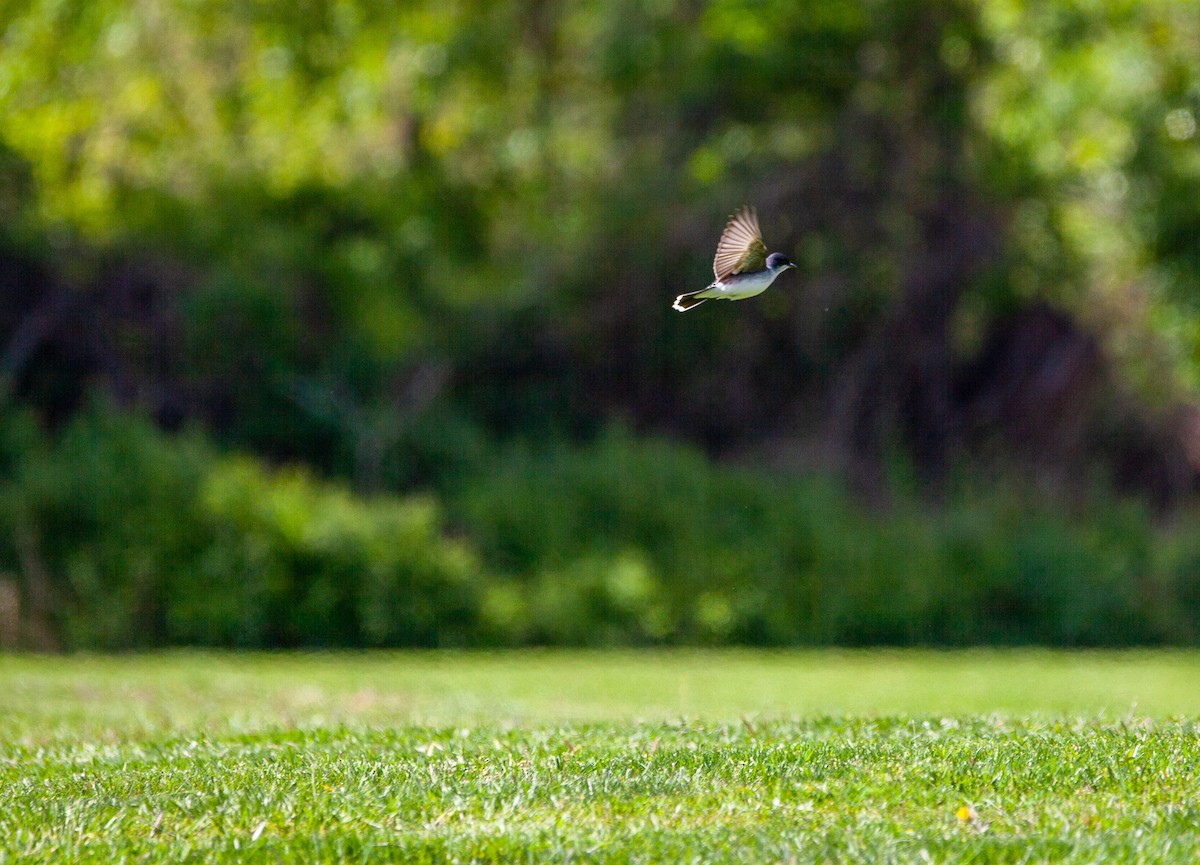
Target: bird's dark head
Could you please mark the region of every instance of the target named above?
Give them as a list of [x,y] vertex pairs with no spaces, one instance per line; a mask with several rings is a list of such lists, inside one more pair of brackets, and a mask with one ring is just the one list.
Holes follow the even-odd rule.
[[769,255],[766,261],[766,267],[770,270],[775,271],[790,267],[797,268],[796,264],[783,254],[777,252]]

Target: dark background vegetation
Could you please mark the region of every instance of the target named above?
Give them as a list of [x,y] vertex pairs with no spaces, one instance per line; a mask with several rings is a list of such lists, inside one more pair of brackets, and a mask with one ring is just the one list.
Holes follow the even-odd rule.
[[[105,649],[181,644],[269,647],[578,644],[1188,644],[1200,641],[1200,531],[1195,510],[1200,449],[1200,18],[1190,0],[1052,3],[843,0],[280,1],[0,3],[0,641],[8,647]],[[674,294],[704,285],[723,219],[743,202],[758,206],[768,244],[800,263],[758,300],[671,312]]]

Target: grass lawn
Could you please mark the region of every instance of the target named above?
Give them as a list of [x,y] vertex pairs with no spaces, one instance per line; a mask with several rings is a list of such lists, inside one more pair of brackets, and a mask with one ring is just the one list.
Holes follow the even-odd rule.
[[864,653],[614,653],[243,655],[205,654],[64,658],[0,657],[0,862],[232,861],[559,862],[857,861],[874,862],[1194,862],[1200,844],[1200,653]]

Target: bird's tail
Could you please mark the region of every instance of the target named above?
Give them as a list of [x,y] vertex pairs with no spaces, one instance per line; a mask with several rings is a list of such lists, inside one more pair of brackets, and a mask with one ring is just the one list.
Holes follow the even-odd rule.
[[677,311],[681,312],[689,310],[705,302],[708,298],[701,298],[695,296],[707,290],[707,288],[679,295],[675,300],[672,308]]

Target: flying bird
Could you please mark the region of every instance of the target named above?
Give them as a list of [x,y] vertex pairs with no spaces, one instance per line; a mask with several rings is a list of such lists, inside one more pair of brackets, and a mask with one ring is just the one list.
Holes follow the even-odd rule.
[[715,280],[707,288],[682,294],[675,299],[673,309],[681,312],[689,310],[711,298],[739,300],[755,296],[763,292],[783,270],[797,267],[788,257],[778,252],[769,254],[762,238],[756,212],[753,207],[744,206],[730,217],[719,241],[714,261]]

